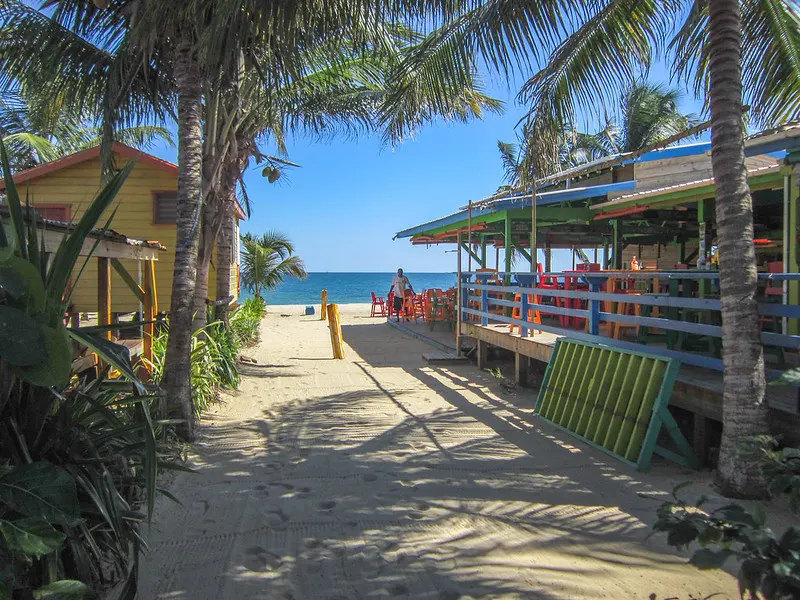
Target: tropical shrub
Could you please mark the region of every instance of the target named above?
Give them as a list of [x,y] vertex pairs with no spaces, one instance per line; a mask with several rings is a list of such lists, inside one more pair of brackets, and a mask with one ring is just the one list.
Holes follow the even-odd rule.
[[[139,523],[145,516],[136,508],[143,504],[152,515],[158,465],[164,465],[156,440],[166,423],[154,423],[149,415],[153,399],[135,376],[126,349],[97,335],[105,328],[66,329],[63,318],[67,303],[66,290],[86,238],[115,197],[133,166],[128,166],[113,176],[51,258],[46,261],[34,214],[22,208],[9,168],[4,146],[0,143],[10,235],[0,224],[0,598],[79,598],[90,592],[98,594],[118,584],[119,598],[132,598],[136,591],[137,562],[140,545]],[[122,376],[118,381],[107,381],[102,373],[93,383],[81,383],[72,373],[72,339],[89,346]]]
[[[195,415],[200,416],[216,400],[219,387],[237,389],[240,381],[240,377],[236,367],[239,346],[234,333],[227,330],[222,322],[213,322],[193,333],[191,341],[191,379],[193,408]],[[159,384],[163,380],[167,343],[169,332],[169,322],[165,320],[153,340],[153,361],[146,363],[151,372],[154,384]]]
[[254,297],[246,300],[243,304],[233,311],[230,317],[230,328],[236,341],[240,347],[246,347],[256,344],[259,338],[259,328],[261,321],[266,313],[266,303],[261,297]]
[[[659,509],[654,531],[667,532],[667,542],[674,547],[684,548],[696,543],[699,547],[689,561],[701,569],[722,567],[730,559],[739,564],[738,579],[742,596],[754,600],[788,600],[800,597],[800,530],[792,525],[779,537],[767,525],[766,512],[761,504],[751,511],[738,504],[732,503],[707,512],[703,509],[710,499],[702,496],[693,506],[680,499],[677,492],[684,486],[678,486],[673,492],[673,501],[664,503]],[[776,494],[789,493],[793,511],[798,509],[797,501],[800,496],[800,450],[793,448],[779,449],[775,440],[761,438],[752,440],[762,453],[763,471],[770,479],[769,490]]]

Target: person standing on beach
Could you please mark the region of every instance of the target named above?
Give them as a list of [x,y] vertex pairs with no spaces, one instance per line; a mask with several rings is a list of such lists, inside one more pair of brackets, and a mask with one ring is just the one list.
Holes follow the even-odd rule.
[[393,278],[389,292],[394,294],[393,302],[394,304],[394,311],[396,315],[396,320],[399,322],[403,306],[405,295],[405,290],[408,288],[413,295],[413,288],[408,278],[404,276],[403,269],[401,268],[397,270],[397,275]]

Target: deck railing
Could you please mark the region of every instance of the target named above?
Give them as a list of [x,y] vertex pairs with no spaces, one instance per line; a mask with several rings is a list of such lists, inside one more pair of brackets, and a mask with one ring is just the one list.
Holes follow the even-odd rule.
[[[586,341],[602,342],[608,345],[675,358],[686,364],[722,371],[723,364],[718,352],[722,335],[721,318],[721,300],[711,297],[687,297],[659,292],[657,285],[652,293],[619,294],[600,291],[609,278],[638,281],[645,280],[647,285],[667,283],[675,292],[678,282],[707,281],[718,283],[719,272],[662,272],[648,271],[619,273],[599,271],[593,272],[546,273],[538,276],[532,273],[497,273],[499,277],[520,282],[515,284],[500,285],[467,281],[476,275],[485,280],[486,273],[462,273],[461,320],[482,324],[497,323],[520,327],[522,336],[527,336],[530,330],[542,331]],[[761,335],[764,346],[778,353],[782,362],[784,349],[800,350],[800,335],[787,334],[787,319],[800,319],[800,306],[781,303],[758,302],[759,314],[780,327],[780,331],[764,331]],[[601,336],[601,326],[603,322],[661,331],[664,339],[663,345]],[[529,319],[529,310],[544,315],[575,318],[589,321],[585,327],[571,328],[549,323],[534,324]],[[541,277],[551,280],[566,277],[579,277],[590,290],[572,290],[538,287],[535,282]],[[606,312],[600,309],[607,302],[638,306],[640,314],[658,306],[660,317]],[[800,280],[800,273],[761,273],[759,279],[780,282]],[[567,307],[542,303],[542,298],[583,300],[587,308]],[[704,353],[684,349],[689,336],[696,336],[694,341],[706,342],[707,348]],[[541,298],[538,303],[529,300],[537,297]],[[703,315],[695,321],[686,319]],[[520,318],[510,316],[516,312]]]

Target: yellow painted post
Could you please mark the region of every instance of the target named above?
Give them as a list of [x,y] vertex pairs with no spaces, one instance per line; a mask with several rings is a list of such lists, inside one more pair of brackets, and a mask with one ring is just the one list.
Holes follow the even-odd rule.
[[329,324],[333,354],[333,359],[344,359],[344,351],[341,326],[338,308],[338,304],[327,305],[327,316]]
[[145,261],[144,266],[144,284],[143,320],[149,323],[144,325],[143,354],[144,358],[151,362],[153,361],[153,338],[155,331],[154,321],[158,310],[155,274],[155,261]]
[[321,295],[321,311],[320,320],[326,320],[327,316],[327,297],[328,295],[327,290],[322,290]]
[[[98,324],[102,326],[107,326],[111,324],[112,317],[111,312],[111,276],[110,259],[105,257],[100,257],[97,259],[98,267]],[[113,339],[111,330],[104,332],[103,336],[109,340]]]

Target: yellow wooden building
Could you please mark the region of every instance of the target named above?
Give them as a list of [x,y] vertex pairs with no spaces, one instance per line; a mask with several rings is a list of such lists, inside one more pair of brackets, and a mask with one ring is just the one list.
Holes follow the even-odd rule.
[[[130,238],[159,242],[168,249],[160,254],[156,267],[156,279],[159,308],[166,311],[170,307],[176,236],[176,198],[178,169],[176,165],[122,144],[114,143],[113,148],[115,164],[120,167],[134,159],[137,163],[118,194],[116,200],[99,221],[98,228],[103,226],[116,209],[110,228],[122,232]],[[44,219],[69,222],[77,221],[101,188],[101,159],[99,146],[14,174],[14,178],[22,199],[28,194],[31,203]],[[98,304],[97,293],[97,261],[90,261],[76,285],[73,295],[73,309],[77,312],[96,312]],[[112,311],[117,314],[139,311],[139,301],[117,273],[112,274]],[[231,293],[237,300],[239,288],[239,245],[235,242],[231,270]],[[140,264],[133,260],[122,260],[123,266],[133,278],[141,280]],[[216,258],[209,273],[209,295],[213,300],[216,287]],[[230,224],[234,232],[234,240],[238,240],[239,232],[238,221],[246,216],[237,204],[237,213]],[[5,182],[0,179],[0,191],[5,191]]]

